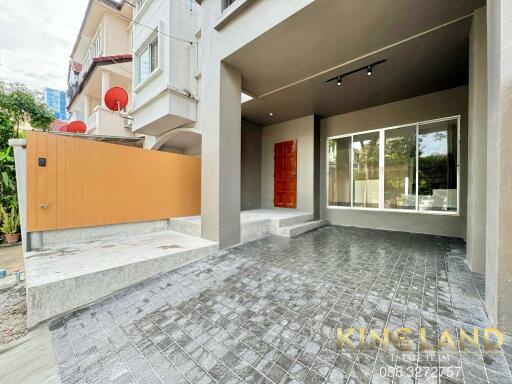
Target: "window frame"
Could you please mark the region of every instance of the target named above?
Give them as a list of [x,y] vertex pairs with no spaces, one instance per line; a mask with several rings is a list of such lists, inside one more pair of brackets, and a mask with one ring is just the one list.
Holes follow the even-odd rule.
[[[133,71],[134,75],[133,78],[134,92],[138,93],[137,92],[158,75],[162,70],[162,42],[160,38],[160,30],[162,29],[162,25],[160,23],[155,29],[144,41],[144,42],[135,52],[133,63]],[[140,56],[149,49],[150,50],[149,54],[149,58],[150,72],[145,79],[140,79]],[[158,62],[156,67],[151,71],[151,46],[157,41],[157,55],[156,55]]]
[[[326,184],[325,193],[326,201],[325,208],[337,210],[354,210],[376,212],[386,212],[416,214],[454,216],[460,216],[460,187],[461,183],[460,176],[460,146],[461,142],[460,129],[461,115],[455,115],[446,117],[421,121],[374,129],[330,136],[326,137],[325,147],[326,149]],[[457,157],[456,161],[457,175],[457,207],[456,211],[425,211],[419,210],[419,127],[423,125],[451,120],[457,120]],[[389,130],[407,127],[416,126],[416,206],[415,210],[409,209],[384,208],[384,186],[385,164],[385,132]],[[354,204],[353,171],[354,157],[353,148],[354,136],[370,133],[379,132],[379,208],[365,207],[355,207]],[[350,198],[351,196],[350,206],[344,206],[330,205],[329,200],[329,179],[330,175],[329,160],[329,141],[347,137],[351,137],[350,160]]]

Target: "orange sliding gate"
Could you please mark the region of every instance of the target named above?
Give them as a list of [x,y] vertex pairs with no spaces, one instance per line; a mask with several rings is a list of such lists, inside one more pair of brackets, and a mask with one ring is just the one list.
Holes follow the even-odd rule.
[[156,220],[200,214],[200,191],[201,169],[200,158],[184,155],[153,151],[136,148],[38,132],[27,132],[27,231],[31,232]]

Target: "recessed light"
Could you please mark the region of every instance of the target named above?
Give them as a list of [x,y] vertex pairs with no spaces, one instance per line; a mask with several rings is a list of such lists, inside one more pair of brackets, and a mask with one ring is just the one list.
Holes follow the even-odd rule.
[[340,86],[341,86],[342,82],[342,77],[341,76],[337,78],[337,85]]
[[272,112],[269,112],[268,115],[269,117],[273,117],[276,115]]

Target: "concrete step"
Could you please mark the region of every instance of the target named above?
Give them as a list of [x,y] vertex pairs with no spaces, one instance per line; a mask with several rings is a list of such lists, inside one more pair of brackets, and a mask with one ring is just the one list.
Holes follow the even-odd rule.
[[190,217],[174,218],[169,221],[169,229],[174,231],[188,235],[197,237],[201,237],[201,216],[194,216]]
[[179,267],[215,252],[219,248],[217,243],[173,231],[167,230],[142,235],[125,237],[114,237],[91,241],[61,244],[39,251],[25,253],[25,264],[27,299],[27,326],[32,327],[43,321],[89,304],[119,290]]
[[315,220],[311,221],[303,222],[287,226],[278,228],[277,233],[275,233],[279,236],[291,238],[321,227],[328,224],[328,220]]

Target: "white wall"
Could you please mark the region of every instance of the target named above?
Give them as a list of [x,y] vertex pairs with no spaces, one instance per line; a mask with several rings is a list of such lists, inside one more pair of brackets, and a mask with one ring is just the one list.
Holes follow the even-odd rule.
[[[162,33],[156,33],[150,29],[137,24],[133,25],[134,76],[133,93],[133,130],[140,133],[156,136],[160,136],[171,129],[184,126],[192,127],[197,119],[198,80],[194,77],[197,72],[197,65],[198,43],[195,34],[199,28],[201,9],[197,2],[181,1],[147,0],[145,4],[135,16],[135,21],[151,28],[157,28]],[[137,77],[137,55],[158,35],[159,63],[158,68],[145,80],[138,84]]]
[[104,27],[104,56],[121,55],[131,53],[131,45],[130,47],[131,36],[129,32],[129,28],[130,24],[129,21],[119,16],[107,13],[103,22]]
[[[467,149],[467,126],[468,88],[465,86],[399,101],[375,107],[327,118],[321,120],[321,186],[320,190],[321,204],[321,217],[330,220],[332,224],[374,228],[460,237],[465,237],[466,231]],[[461,133],[460,206],[460,216],[451,216],[390,212],[375,212],[364,210],[354,210],[327,208],[326,173],[326,137],[357,132],[446,117],[455,115],[461,115]]]
[[314,206],[314,115],[309,116],[297,119],[263,127],[262,136],[261,199],[261,208],[273,208],[274,188],[274,144],[285,141],[293,140],[297,140],[297,210],[302,211],[313,212]]

